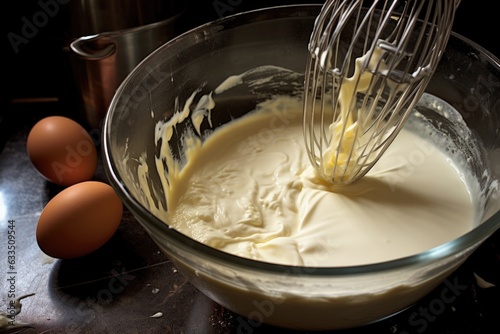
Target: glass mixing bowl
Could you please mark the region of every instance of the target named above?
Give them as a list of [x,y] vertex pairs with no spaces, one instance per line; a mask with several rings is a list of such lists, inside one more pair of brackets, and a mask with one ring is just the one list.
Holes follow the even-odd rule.
[[[320,7],[299,5],[263,9],[220,19],[187,32],[156,50],[134,69],[118,89],[109,109],[104,126],[104,148],[105,166],[110,181],[125,204],[160,248],[200,291],[221,305],[249,319],[248,324],[258,326],[263,323],[297,329],[329,329],[353,327],[376,321],[406,308],[430,292],[464,261],[481,243],[500,227],[500,203],[496,186],[500,173],[500,142],[498,138],[500,126],[500,68],[498,60],[473,42],[455,34],[451,36],[447,49],[428,89],[429,93],[442,99],[459,112],[467,131],[455,128],[444,113],[421,109],[431,124],[450,137],[465,157],[471,173],[476,177],[482,195],[479,221],[472,231],[450,242],[416,255],[376,264],[346,267],[302,267],[271,264],[234,256],[202,244],[173,229],[155,213],[166,209],[164,194],[155,164],[155,125],[172,117],[175,111],[180,110],[195,90],[201,89],[194,99],[213,90],[228,77],[262,66],[281,67],[300,74],[304,72],[309,36]],[[282,77],[264,86],[240,85],[222,94],[216,102],[217,112],[212,112],[212,125],[216,128],[253,110],[256,104],[274,94],[296,94],[301,83],[300,76],[290,78]],[[185,153],[180,136],[170,145],[175,157],[182,161]],[[139,165],[149,167],[145,179],[140,180],[138,170]],[[256,78],[269,73],[255,72]]]

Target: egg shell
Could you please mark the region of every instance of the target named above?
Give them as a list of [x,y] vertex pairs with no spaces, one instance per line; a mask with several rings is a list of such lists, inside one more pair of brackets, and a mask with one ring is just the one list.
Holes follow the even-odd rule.
[[71,186],[63,190],[51,199],[44,208],[39,218],[36,230],[36,239],[41,250],[51,257],[63,259],[77,258],[88,254],[103,246],[115,233],[120,223],[123,212],[123,204],[111,186],[105,183],[96,181],[86,181]]
[[34,167],[44,178],[53,183],[63,186],[69,186],[79,182],[91,180],[93,178],[97,165],[97,151],[94,143],[88,132],[77,122],[69,118],[61,116],[49,116],[38,121],[31,129],[27,139],[27,151],[30,159]]

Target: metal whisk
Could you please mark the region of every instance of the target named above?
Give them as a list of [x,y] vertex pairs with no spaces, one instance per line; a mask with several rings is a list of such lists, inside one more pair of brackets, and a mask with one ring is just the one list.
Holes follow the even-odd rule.
[[378,160],[400,131],[414,106],[423,93],[442,55],[450,34],[455,11],[461,0],[373,0],[369,1],[357,0],[327,0],[316,20],[309,44],[309,55],[306,67],[304,95],[304,137],[310,160],[320,177],[335,184],[349,184],[364,176]]

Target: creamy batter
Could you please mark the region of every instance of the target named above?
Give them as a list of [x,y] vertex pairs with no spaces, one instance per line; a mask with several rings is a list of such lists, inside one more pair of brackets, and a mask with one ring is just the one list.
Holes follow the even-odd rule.
[[[364,110],[359,113],[363,120],[359,119],[355,119],[353,114],[356,109],[356,93],[363,93],[370,94],[369,90],[375,75],[372,73],[385,71],[388,67],[382,59],[383,51],[380,47],[375,47],[372,54],[368,53],[360,57],[355,60],[355,69],[352,77],[344,77],[339,87],[338,98],[331,106],[335,109],[339,108],[338,117],[329,127],[330,144],[323,154],[321,164],[321,171],[324,176],[332,177],[332,179],[342,181],[347,181],[351,179],[352,175],[357,173],[360,167],[357,163],[358,158],[360,158],[359,153],[366,144],[365,140],[361,134],[367,132],[366,128],[368,124],[373,123],[374,115],[368,110]],[[328,69],[329,67],[326,63],[322,65]],[[364,61],[368,62],[364,70]],[[328,109],[330,103],[326,102]]]
[[[184,144],[190,146],[187,164],[182,168],[171,168],[166,188],[169,211],[156,213],[166,219],[170,226],[201,242],[224,251],[244,257],[274,263],[308,266],[345,266],[373,263],[399,258],[421,252],[449,241],[472,229],[476,220],[475,203],[461,172],[451,159],[434,145],[408,130],[403,130],[373,169],[357,183],[347,186],[333,187],[316,176],[305,151],[302,132],[302,102],[298,99],[287,97],[277,97],[259,105],[257,111],[217,129],[203,144],[198,140],[185,140]],[[168,127],[158,127],[158,133],[169,133]],[[168,154],[164,148],[162,155],[164,159]]]

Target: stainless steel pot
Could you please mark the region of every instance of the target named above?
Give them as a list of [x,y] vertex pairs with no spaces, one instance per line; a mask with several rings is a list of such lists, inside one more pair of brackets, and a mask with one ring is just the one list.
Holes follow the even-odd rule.
[[69,2],[69,9],[71,35],[75,37],[69,45],[71,52],[74,75],[82,100],[82,113],[90,127],[99,128],[116,89],[129,72],[146,56],[158,47],[176,35],[175,23],[182,13],[185,6],[181,2],[173,0],[81,0]]

